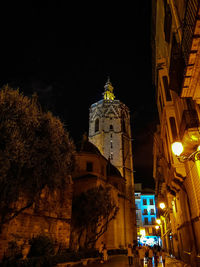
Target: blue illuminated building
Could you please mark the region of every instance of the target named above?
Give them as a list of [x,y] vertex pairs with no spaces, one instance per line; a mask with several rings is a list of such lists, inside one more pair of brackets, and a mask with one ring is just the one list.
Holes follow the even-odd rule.
[[155,229],[157,214],[155,202],[155,194],[154,190],[148,188],[144,189],[142,189],[142,184],[135,184],[135,197],[136,213],[137,229],[138,241],[140,244],[144,244],[152,246],[155,245],[160,245],[160,238],[158,230]]

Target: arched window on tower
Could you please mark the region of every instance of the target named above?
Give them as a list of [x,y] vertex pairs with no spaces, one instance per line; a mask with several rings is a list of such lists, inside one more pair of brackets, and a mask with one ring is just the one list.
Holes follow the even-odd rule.
[[99,131],[99,120],[98,117],[95,121],[95,132]]

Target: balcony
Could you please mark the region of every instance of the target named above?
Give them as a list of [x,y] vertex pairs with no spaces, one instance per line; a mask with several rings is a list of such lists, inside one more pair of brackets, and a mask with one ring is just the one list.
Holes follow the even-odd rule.
[[198,0],[189,0],[187,1],[183,27],[183,33],[181,47],[185,63],[186,63],[186,67],[184,71],[184,78],[181,93],[181,97],[191,97],[195,100],[199,102],[200,101],[199,84],[197,84],[200,71],[198,66],[200,61],[199,51],[200,31],[200,4]]
[[184,143],[184,148],[188,149],[189,150],[199,144],[200,138],[200,133],[198,128],[200,125],[199,119],[197,114],[196,110],[184,110],[182,116],[181,122],[179,130],[180,140],[181,138],[182,143]]
[[198,116],[196,110],[184,110],[182,116],[182,118],[179,131],[180,137],[182,140],[183,138],[183,137],[186,131],[193,128],[196,128],[196,131],[198,126],[199,128],[199,121]]

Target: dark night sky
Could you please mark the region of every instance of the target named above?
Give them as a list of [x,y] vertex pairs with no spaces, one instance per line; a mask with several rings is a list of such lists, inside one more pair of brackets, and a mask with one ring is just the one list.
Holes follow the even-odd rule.
[[[153,186],[152,169],[152,135],[155,128],[156,113],[155,102],[155,93],[152,85],[151,74],[150,17],[151,12],[150,7],[151,1],[140,1],[136,5],[138,15],[132,15],[129,22],[133,25],[132,29],[128,34],[123,36],[118,33],[114,37],[110,35],[108,26],[103,32],[103,38],[98,37],[83,31],[82,23],[79,24],[78,30],[72,30],[71,26],[76,18],[64,20],[71,12],[60,6],[47,6],[41,7],[27,6],[26,12],[9,11],[9,17],[13,19],[10,24],[5,27],[1,33],[2,41],[0,55],[2,70],[0,74],[0,85],[9,84],[14,87],[18,87],[27,95],[31,95],[35,90],[38,94],[40,101],[45,109],[49,109],[64,122],[68,131],[75,142],[79,140],[84,132],[88,130],[89,106],[102,98],[103,87],[109,75],[114,88],[115,96],[129,107],[131,116],[135,174],[135,182],[144,182],[146,186]],[[138,18],[143,22],[138,25]]]

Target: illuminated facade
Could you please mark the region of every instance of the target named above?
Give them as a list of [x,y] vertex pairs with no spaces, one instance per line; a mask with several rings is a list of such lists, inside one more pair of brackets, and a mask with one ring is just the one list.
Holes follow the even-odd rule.
[[[89,141],[95,145],[99,150],[103,156],[111,162],[119,171],[126,182],[125,197],[131,201],[135,206],[134,197],[134,188],[133,165],[132,145],[131,138],[130,116],[128,107],[120,101],[116,99],[113,91],[113,87],[109,78],[104,87],[103,99],[91,105],[89,115]],[[135,211],[127,209],[125,211],[124,217],[133,215],[132,228],[133,233],[131,235],[133,236],[133,240],[136,240],[136,226]],[[129,228],[125,224],[126,241],[130,235]]]
[[133,166],[132,153],[131,133],[130,122],[130,116],[128,107],[120,101],[115,99],[113,91],[113,87],[109,78],[104,87],[105,90],[103,95],[103,99],[95,103],[90,107],[89,121],[89,138],[90,142],[97,146],[97,147],[104,156],[111,161],[112,164],[117,167],[121,174],[126,180],[127,186],[127,190],[130,190],[130,186],[134,190]]
[[[105,243],[108,249],[113,249],[126,248],[128,243],[132,243],[134,238],[135,238],[134,233],[133,221],[134,219],[133,207],[133,203],[129,201],[126,196],[125,191],[126,186],[125,179],[121,175],[118,169],[108,160],[101,154],[97,147],[90,142],[84,136],[82,143],[77,147],[76,160],[77,166],[76,170],[73,174],[74,190],[74,195],[76,195],[95,187],[100,186],[100,185],[104,187],[109,186],[111,189],[111,195],[116,205],[119,209],[116,218],[109,223],[107,231],[100,237],[96,244],[97,250],[102,240]],[[76,239],[80,235],[78,235],[75,230],[70,233],[73,235],[73,246],[76,247]]]
[[155,194],[154,190],[150,189],[142,189],[142,184],[135,184],[135,197],[136,213],[137,231],[138,241],[140,244],[144,244],[149,245],[151,246],[160,244],[160,239],[159,232],[155,230],[156,218],[157,218],[155,200]]
[[153,78],[156,90],[157,105],[160,123],[154,136],[154,146],[153,150],[154,158],[154,169],[153,174],[156,184],[156,199],[158,204],[161,202],[165,203],[165,209],[158,208],[158,214],[161,219],[161,236],[164,246],[170,254],[172,254],[191,264],[191,266],[200,266],[199,260],[200,248],[200,160],[187,160],[180,162],[176,156],[172,153],[171,146],[173,142],[178,141],[182,142],[184,149],[181,155],[186,159],[195,151],[200,142],[200,125],[199,121],[200,115],[200,85],[199,81],[200,69],[200,22],[199,18],[200,10],[200,2],[197,0],[170,0],[158,1],[152,0],[152,35],[153,67]]

